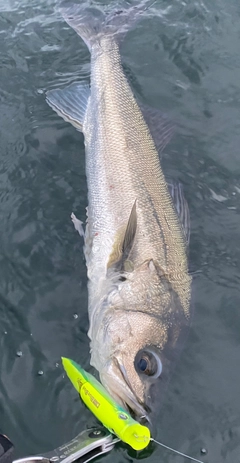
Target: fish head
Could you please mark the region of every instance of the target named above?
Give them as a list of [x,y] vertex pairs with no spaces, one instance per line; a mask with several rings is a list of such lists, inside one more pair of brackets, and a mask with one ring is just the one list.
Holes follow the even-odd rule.
[[143,271],[142,274],[134,275],[119,286],[108,299],[108,305],[102,312],[102,318],[94,337],[97,342],[96,346],[92,351],[92,364],[99,370],[101,382],[115,400],[122,406],[131,411],[135,419],[144,418],[148,421],[152,421],[152,416],[156,407],[161,400],[162,392],[166,385],[173,360],[178,349],[176,347],[186,321],[181,305],[174,291],[169,291],[169,287],[162,283],[156,275],[152,275],[151,281],[147,278],[148,274],[141,280],[144,275]]
[[140,419],[147,418],[151,410],[151,399],[150,388],[160,379],[163,368],[162,350],[160,348],[160,337],[162,332],[151,317],[136,311],[134,312],[118,312],[118,329],[116,325],[114,331],[108,330],[109,339],[106,343],[109,347],[107,360],[100,374],[101,381],[113,398],[124,408],[133,412],[134,417]]

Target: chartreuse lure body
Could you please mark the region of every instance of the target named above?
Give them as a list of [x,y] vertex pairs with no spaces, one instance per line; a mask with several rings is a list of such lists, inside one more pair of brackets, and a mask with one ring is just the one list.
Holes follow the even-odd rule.
[[128,444],[135,450],[143,450],[149,443],[151,438],[149,429],[133,419],[129,413],[116,403],[99,382],[89,373],[88,373],[75,362],[72,360],[66,358],[62,358],[63,366],[69,378],[73,385],[79,393],[84,403],[90,410],[107,429],[119,437],[124,442]]

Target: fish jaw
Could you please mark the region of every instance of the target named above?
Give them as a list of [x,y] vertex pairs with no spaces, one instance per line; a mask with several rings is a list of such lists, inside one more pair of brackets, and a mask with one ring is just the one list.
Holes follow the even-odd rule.
[[[109,393],[114,400],[123,408],[127,411],[131,411],[135,418],[139,420],[144,418],[148,421],[147,409],[144,404],[144,399],[141,399],[135,395],[130,385],[128,378],[125,374],[125,369],[122,364],[120,364],[117,358],[112,358],[105,367],[103,371],[101,372],[100,377],[102,383]],[[143,395],[144,398],[144,392]]]

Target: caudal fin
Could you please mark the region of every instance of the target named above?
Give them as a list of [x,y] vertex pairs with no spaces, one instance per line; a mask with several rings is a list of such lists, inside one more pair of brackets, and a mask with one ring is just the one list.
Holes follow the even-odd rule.
[[85,42],[89,49],[96,43],[99,41],[102,35],[109,35],[116,36],[120,40],[135,23],[141,19],[148,8],[149,4],[149,0],[143,0],[139,2],[134,2],[131,6],[125,2],[123,8],[114,9],[106,14],[98,7],[90,8],[87,3],[81,5],[75,4],[60,7],[59,10],[65,20],[77,33]]

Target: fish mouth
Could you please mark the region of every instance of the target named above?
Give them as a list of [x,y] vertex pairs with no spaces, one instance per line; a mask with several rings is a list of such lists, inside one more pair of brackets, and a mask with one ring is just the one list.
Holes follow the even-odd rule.
[[117,371],[121,373],[121,376],[115,374],[113,380],[113,376],[108,373],[107,372],[107,376],[104,375],[100,378],[110,394],[117,402],[121,406],[128,412],[129,412],[134,419],[142,424],[151,424],[149,417],[150,410],[145,403],[138,398],[134,392],[131,386],[125,367],[115,358],[114,360],[115,368],[117,368]]
[[109,388],[110,393],[116,400],[134,419],[142,424],[150,422],[145,406],[139,402],[135,396],[132,392],[128,387],[124,386],[117,392],[112,390]]

